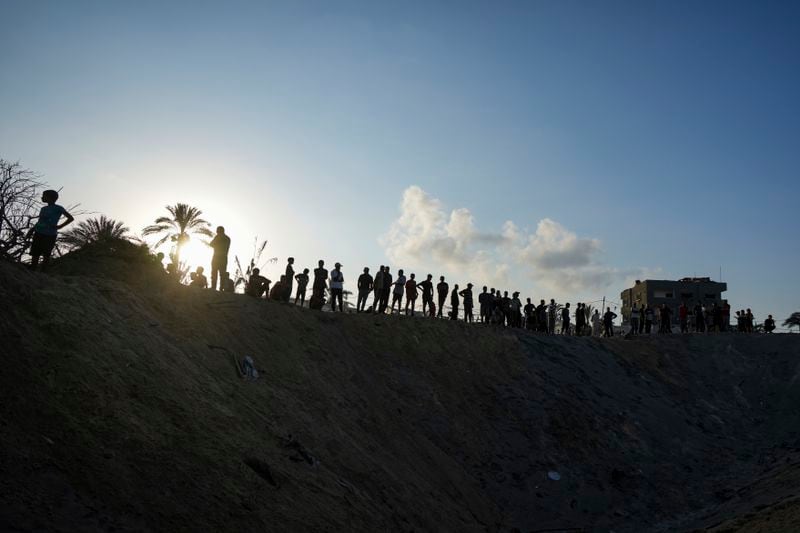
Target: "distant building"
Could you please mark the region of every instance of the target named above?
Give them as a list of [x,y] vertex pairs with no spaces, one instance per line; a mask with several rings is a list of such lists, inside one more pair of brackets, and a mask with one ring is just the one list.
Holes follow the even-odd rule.
[[672,309],[672,322],[678,322],[678,309],[682,302],[685,302],[690,311],[698,302],[704,305],[715,303],[719,306],[727,305],[727,300],[722,298],[722,293],[727,290],[727,283],[713,281],[708,277],[694,277],[677,280],[637,280],[634,286],[621,292],[623,324],[629,323],[630,311],[634,302],[640,310],[645,305],[653,307],[660,307],[663,303]]

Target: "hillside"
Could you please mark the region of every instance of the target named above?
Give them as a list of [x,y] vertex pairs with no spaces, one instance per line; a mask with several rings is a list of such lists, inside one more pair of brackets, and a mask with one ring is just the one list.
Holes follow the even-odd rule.
[[[678,336],[636,339],[544,338],[521,332],[417,318],[319,313],[283,304],[174,285],[150,265],[133,259],[86,255],[64,258],[49,275],[31,273],[15,265],[0,264],[0,531],[392,531],[685,531],[709,527],[716,531],[796,531],[800,526],[800,336]],[[232,358],[252,355],[262,375],[258,381],[241,380]]]

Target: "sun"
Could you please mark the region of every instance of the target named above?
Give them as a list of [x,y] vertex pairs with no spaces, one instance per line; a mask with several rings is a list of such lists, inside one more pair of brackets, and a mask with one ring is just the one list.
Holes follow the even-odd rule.
[[200,236],[192,235],[187,243],[181,248],[181,262],[184,262],[193,272],[197,266],[203,266],[205,270],[209,270],[211,262],[212,250],[208,245],[204,243]]

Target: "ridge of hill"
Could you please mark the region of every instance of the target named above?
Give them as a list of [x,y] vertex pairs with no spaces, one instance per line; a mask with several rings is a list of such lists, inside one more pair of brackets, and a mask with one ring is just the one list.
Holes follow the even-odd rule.
[[[707,527],[717,531],[797,530],[800,519],[796,488],[800,473],[800,336],[678,335],[627,340],[543,336],[443,320],[315,312],[284,304],[172,284],[137,251],[66,257],[47,276],[0,262],[0,531],[402,531],[686,531]],[[254,382],[240,379],[233,360],[250,354],[262,376]]]

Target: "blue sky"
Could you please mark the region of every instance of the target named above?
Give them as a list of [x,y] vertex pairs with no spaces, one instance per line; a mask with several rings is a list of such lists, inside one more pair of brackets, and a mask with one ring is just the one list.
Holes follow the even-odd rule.
[[362,267],[386,263],[415,272],[444,273],[459,282],[488,283],[538,298],[593,300],[606,295],[615,300],[632,278],[723,274],[733,308],[752,307],[760,318],[771,312],[781,319],[799,308],[796,180],[800,152],[800,5],[793,2],[285,2],[6,2],[0,6],[5,24],[0,36],[0,156],[41,172],[52,185],[63,188],[64,202],[121,219],[136,231],[160,214],[165,204],[187,201],[203,209],[212,223],[225,225],[234,239],[234,252],[244,257],[254,236],[270,239],[269,252],[282,260],[266,269],[273,278],[289,254],[309,268],[320,258],[344,263],[351,280]]

